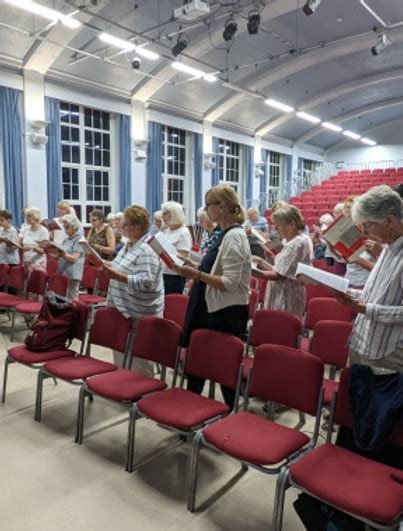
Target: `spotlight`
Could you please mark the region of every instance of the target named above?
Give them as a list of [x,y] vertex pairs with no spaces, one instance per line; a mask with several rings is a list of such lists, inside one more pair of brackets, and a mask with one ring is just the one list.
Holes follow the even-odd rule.
[[377,56],[392,44],[391,40],[386,33],[382,33],[384,34],[379,35],[376,45],[371,48],[371,52],[373,56]]
[[260,21],[260,13],[257,11],[252,11],[249,13],[247,25],[248,32],[250,35],[257,34],[259,29]]
[[303,7],[303,12],[308,16],[313,14],[319,6],[321,2],[321,0],[307,0],[304,6]]
[[140,69],[141,65],[141,58],[136,56],[132,59],[131,64],[133,69],[136,70]]
[[237,24],[233,18],[229,19],[225,22],[225,26],[223,34],[223,37],[224,41],[229,41],[233,39],[236,33],[238,28]]
[[182,53],[187,47],[189,43],[189,38],[187,34],[185,33],[180,33],[177,38],[177,42],[173,47],[171,51],[173,56],[176,57]]

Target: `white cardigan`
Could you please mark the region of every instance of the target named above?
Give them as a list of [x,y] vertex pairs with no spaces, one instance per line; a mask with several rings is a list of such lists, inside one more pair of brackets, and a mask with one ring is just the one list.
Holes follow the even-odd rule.
[[225,289],[217,289],[208,284],[206,286],[206,301],[208,313],[211,313],[233,305],[247,305],[249,301],[249,289],[251,273],[251,258],[250,247],[244,229],[239,226],[230,230],[224,237],[221,244],[210,274],[221,276]]

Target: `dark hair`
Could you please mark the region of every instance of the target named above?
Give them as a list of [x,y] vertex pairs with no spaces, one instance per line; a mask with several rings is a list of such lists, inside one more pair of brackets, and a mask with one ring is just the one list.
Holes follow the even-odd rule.
[[95,209],[91,211],[89,215],[91,216],[89,217],[95,217],[102,220],[103,221],[105,221],[105,216],[104,212],[100,209]]
[[400,184],[393,188],[393,190],[399,194],[402,199],[403,199],[403,183],[400,183]]
[[0,210],[0,217],[1,217],[9,221],[11,221],[12,217],[12,214],[6,210],[4,209],[5,210]]

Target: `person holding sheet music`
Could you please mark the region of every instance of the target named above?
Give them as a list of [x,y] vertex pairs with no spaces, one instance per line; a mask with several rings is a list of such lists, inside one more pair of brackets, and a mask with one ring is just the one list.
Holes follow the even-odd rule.
[[12,245],[10,242],[18,243],[18,232],[16,228],[11,225],[12,216],[7,210],[0,210],[0,264],[16,265],[20,263],[19,251],[17,247]]
[[311,249],[307,237],[301,234],[304,227],[303,219],[298,208],[292,205],[286,205],[276,210],[272,215],[272,223],[282,239],[286,242],[281,251],[275,255],[273,267],[260,257],[251,257],[258,269],[252,269],[252,276],[269,280],[266,290],[265,307],[272,309],[285,311],[294,314],[299,317],[303,316],[305,309],[306,294],[304,284],[295,278],[297,267],[299,262],[309,265],[311,264]]
[[222,231],[219,225],[211,221],[211,220],[202,206],[197,213],[197,217],[199,224],[203,231],[200,242],[200,252],[205,255],[218,239]]
[[104,260],[112,260],[116,245],[116,241],[114,233],[110,226],[105,221],[105,217],[103,211],[99,209],[95,209],[90,212],[90,221],[92,225],[87,238],[88,242],[99,254]]
[[25,268],[27,269],[29,273],[36,269],[46,271],[47,263],[47,258],[44,249],[39,246],[38,242],[45,240],[49,240],[49,233],[47,229],[41,225],[41,221],[42,217],[39,209],[35,207],[27,207],[25,210],[26,225],[21,229],[19,242],[24,249],[23,260]]

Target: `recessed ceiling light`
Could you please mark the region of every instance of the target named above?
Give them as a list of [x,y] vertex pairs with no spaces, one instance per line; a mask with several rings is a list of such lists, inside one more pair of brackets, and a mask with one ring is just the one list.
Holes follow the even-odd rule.
[[338,23],[342,23],[344,20],[344,18],[340,16],[341,17],[337,17],[337,21]]

